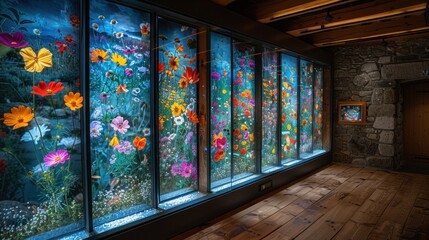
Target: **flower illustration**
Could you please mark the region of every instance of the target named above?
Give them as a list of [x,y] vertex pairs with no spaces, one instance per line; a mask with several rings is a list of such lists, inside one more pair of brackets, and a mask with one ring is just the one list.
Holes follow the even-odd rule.
[[38,85],[39,86],[33,86],[33,91],[30,93],[44,97],[48,96],[52,96],[61,91],[65,88],[64,87],[61,82],[57,82],[51,81],[47,86],[46,83],[44,81],[40,81]]
[[180,62],[179,58],[175,57],[171,57],[168,64],[170,69],[174,71],[178,71],[178,67],[180,66]]
[[100,121],[92,121],[90,124],[90,137],[96,138],[100,136],[101,134],[101,130],[103,130],[103,128]]
[[118,23],[117,20],[113,19],[110,21],[110,24],[115,25]]
[[57,151],[48,153],[44,158],[44,162],[45,166],[49,167],[53,167],[56,166],[61,163],[63,164],[66,162],[64,161],[70,160],[70,156],[68,152],[65,150],[59,150]]
[[165,70],[165,67],[163,63],[159,62],[158,63],[158,71],[159,73]]
[[32,129],[27,132],[21,137],[21,141],[27,142],[32,141],[37,145],[39,140],[43,137],[44,137],[47,132],[51,130],[44,124],[41,124],[43,125],[33,127],[33,129]]
[[120,39],[121,38],[125,35],[121,32],[117,32],[116,34],[116,38]]
[[195,112],[188,110],[187,113],[188,118],[191,122],[197,124],[195,123],[199,123],[199,120],[197,114]]
[[41,32],[39,29],[33,29],[33,33],[38,36],[40,36]]
[[78,28],[80,24],[80,20],[78,16],[73,15],[71,16],[70,17],[70,22],[73,27]]
[[126,84],[122,84],[118,86],[116,90],[116,91],[118,94],[121,93],[125,93],[129,91],[127,88]]
[[69,107],[72,111],[74,111],[78,109],[82,108],[83,97],[79,95],[81,94],[78,91],[77,93],[69,92],[68,95],[65,95],[64,98],[65,105]]
[[214,158],[214,162],[217,162],[225,158],[225,151],[222,149],[220,149],[216,151],[215,154]]
[[121,134],[125,134],[128,130],[130,127],[128,120],[124,120],[123,117],[119,116],[117,116],[117,117],[113,119],[110,125],[114,130],[120,132]]
[[149,136],[151,132],[150,128],[146,128],[142,130],[144,131],[143,132],[144,136]]
[[119,67],[119,65],[122,66],[126,66],[127,64],[127,59],[115,52],[115,53],[112,54],[112,56],[111,60],[114,64],[115,62]]
[[94,30],[98,31],[99,27],[100,26],[96,23],[93,23],[92,26]]
[[73,146],[81,143],[81,140],[77,137],[64,137],[66,138],[62,138],[58,144],[58,146],[63,146],[67,149],[71,149]]
[[128,76],[133,76],[134,74],[133,70],[131,69],[133,68],[126,68],[125,70],[125,74]]
[[182,114],[185,110],[184,106],[183,105],[179,105],[179,104],[175,102],[171,107],[172,115],[176,117]]
[[143,137],[144,138],[142,138],[138,136],[136,136],[133,141],[133,145],[139,150],[141,150],[145,148],[147,141],[147,139]]
[[174,120],[175,124],[178,125],[178,126],[183,124],[184,122],[184,118],[181,116],[177,116],[179,117],[175,117]]
[[11,113],[5,113],[4,116],[4,124],[8,126],[13,126],[13,130],[23,127],[24,127],[28,126],[28,122],[29,122],[34,118],[34,114],[29,107],[26,107],[22,105],[17,106],[19,107],[14,107],[11,109]]
[[90,52],[91,57],[91,61],[97,63],[102,63],[106,61],[109,57],[107,51],[99,49],[95,49]]
[[20,51],[20,55],[23,57],[25,65],[25,69],[29,72],[40,72],[46,67],[52,67],[52,54],[48,49],[44,48],[40,49],[37,55],[31,47],[25,47],[27,48],[22,48]]
[[116,133],[109,143],[110,146],[114,147],[118,145],[119,143],[119,141],[116,135]]
[[141,23],[140,26],[141,31],[142,35],[147,35],[150,31],[150,24],[148,23]]
[[183,78],[179,80],[179,86],[182,90],[186,89],[188,85],[188,81],[185,81],[187,80]]
[[0,174],[4,174],[6,172],[6,168],[8,164],[6,162],[4,159],[0,159]]
[[12,35],[9,34],[9,33],[3,32],[5,33],[0,33],[0,43],[6,46],[13,48],[20,48],[24,47],[28,45],[28,42],[24,42],[24,35],[20,32],[16,32]]
[[183,78],[181,79],[185,79],[188,83],[194,84],[198,82],[199,80],[199,74],[197,73],[197,69],[193,70],[189,67],[186,67],[186,70],[182,75]]

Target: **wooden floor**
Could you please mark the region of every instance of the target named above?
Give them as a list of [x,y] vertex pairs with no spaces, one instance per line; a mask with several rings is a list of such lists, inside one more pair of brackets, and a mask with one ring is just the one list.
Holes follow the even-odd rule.
[[184,239],[192,240],[197,239],[293,239],[334,239],[338,240],[349,239],[429,239],[429,175],[385,171],[377,169],[353,167],[348,165],[333,164],[305,178],[290,184],[279,190],[210,222],[174,238],[175,240]]

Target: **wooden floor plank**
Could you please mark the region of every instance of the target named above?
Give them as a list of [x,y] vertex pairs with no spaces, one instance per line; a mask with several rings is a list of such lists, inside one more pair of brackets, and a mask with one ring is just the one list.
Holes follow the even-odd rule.
[[230,239],[239,240],[280,239],[284,240],[291,239],[303,240],[310,239],[334,239],[338,240],[349,239],[363,240],[368,239],[429,239],[429,175],[424,175],[394,172],[370,168],[364,168],[341,164],[333,164],[308,177],[301,179],[210,222],[172,239],[176,240],[185,239]]

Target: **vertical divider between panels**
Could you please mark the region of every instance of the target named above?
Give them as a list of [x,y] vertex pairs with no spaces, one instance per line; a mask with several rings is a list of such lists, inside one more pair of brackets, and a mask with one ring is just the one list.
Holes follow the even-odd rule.
[[255,140],[255,149],[256,169],[256,173],[261,173],[262,171],[261,166],[262,168],[262,109],[262,103],[261,105],[262,99],[262,57],[264,49],[258,46],[255,51],[260,54],[255,54],[255,79],[254,83],[255,95],[255,106],[254,119],[255,135],[256,133]]
[[300,149],[301,147],[301,126],[300,122],[301,116],[301,87],[302,89],[301,80],[301,74],[300,57],[298,57],[296,61],[297,71],[297,87],[298,85],[297,92],[297,135],[296,140],[297,148],[297,159],[301,159]]
[[281,157],[282,145],[282,132],[281,134],[282,127],[282,123],[281,118],[282,120],[283,109],[281,104],[282,102],[282,71],[282,54],[276,52],[277,56],[277,66],[276,77],[277,83],[276,81],[277,87],[277,127],[276,131],[277,143],[277,153],[276,151],[277,159],[277,165],[281,165],[282,161]]
[[153,165],[151,169],[152,175],[152,207],[157,208],[160,201],[160,195],[159,172],[159,147],[158,149],[159,141],[159,133],[158,110],[159,90],[158,81],[159,83],[158,64],[158,38],[157,40],[158,32],[158,18],[156,14],[152,12],[151,15],[151,26],[156,29],[152,35],[151,33],[151,70],[152,68],[151,83],[152,89],[150,98],[152,102],[151,106],[151,121],[153,122],[152,137],[152,153],[153,151],[152,163]]
[[198,29],[197,42],[198,42],[197,65],[200,80],[199,81],[197,91],[197,106],[199,118],[198,131],[197,135],[198,163],[198,169],[199,167],[198,176],[198,190],[205,193],[209,192],[210,186],[210,167],[208,153],[208,138],[209,134],[207,132],[209,128],[209,118],[207,118],[208,106],[207,94],[210,81],[208,77],[207,58],[207,49],[209,48],[208,41],[208,35],[207,28],[202,27]]
[[211,83],[212,85],[211,78],[211,71],[212,73],[211,64],[211,33],[207,28],[207,35],[206,33],[207,41],[207,48],[206,59],[209,60],[205,62],[207,71],[206,76],[207,79],[206,84],[206,91],[203,93],[206,94],[206,121],[207,125],[206,130],[207,130],[206,137],[206,145],[204,146],[204,150],[206,155],[207,169],[207,193],[212,191],[211,186],[212,188],[211,169],[212,169],[211,162],[211,131],[212,133],[211,124]]
[[81,17],[80,40],[80,51],[79,55],[80,61],[80,77],[81,75],[83,85],[82,94],[84,98],[83,110],[81,110],[82,118],[80,122],[82,131],[81,136],[84,144],[81,144],[83,158],[81,166],[82,170],[84,205],[84,226],[90,235],[94,230],[93,221],[91,178],[91,158],[90,153],[91,149],[90,144],[90,102],[89,79],[89,61],[88,63],[89,55],[89,12],[89,1],[85,0],[80,0],[81,12],[80,11]]

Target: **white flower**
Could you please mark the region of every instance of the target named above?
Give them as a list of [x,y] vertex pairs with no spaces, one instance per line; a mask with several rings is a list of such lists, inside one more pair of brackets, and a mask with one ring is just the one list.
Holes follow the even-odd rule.
[[143,132],[144,136],[149,136],[151,132],[150,129],[151,128],[147,128],[143,129]]
[[170,139],[170,141],[174,139],[176,136],[176,134],[175,133],[171,134],[168,138],[169,141]]
[[183,124],[184,120],[185,119],[181,116],[177,116],[179,117],[175,117],[174,120],[175,124],[178,125],[178,126]]
[[34,141],[35,144],[38,144],[38,142],[42,136],[43,137],[46,133],[47,132],[51,130],[44,124],[43,124],[38,127],[39,126],[36,126],[32,129],[27,132],[21,137],[21,141],[29,142],[30,141]]
[[63,145],[68,149],[69,149],[78,144],[81,142],[79,138],[75,137],[64,137],[66,138],[62,138],[60,142],[59,141],[58,145]]

